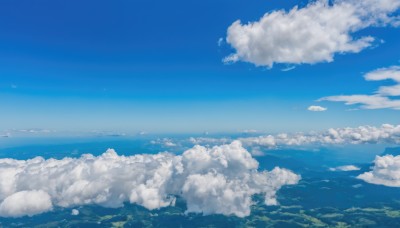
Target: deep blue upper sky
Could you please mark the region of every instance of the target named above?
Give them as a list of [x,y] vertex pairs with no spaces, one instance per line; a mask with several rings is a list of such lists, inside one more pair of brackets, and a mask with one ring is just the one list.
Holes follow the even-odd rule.
[[[292,71],[281,71],[291,65],[279,64],[269,69],[242,62],[227,65],[221,61],[234,50],[227,44],[218,45],[219,38],[225,38],[229,26],[239,18],[242,22],[256,21],[266,13],[278,9],[289,9],[296,5],[304,6],[308,1],[255,1],[233,0],[220,1],[210,0],[195,1],[179,0],[96,1],[24,0],[2,0],[0,4],[0,130],[38,128],[72,131],[86,131],[95,130],[169,132],[236,131],[246,129],[255,129],[273,132],[317,130],[332,127],[356,126],[365,124],[374,125],[385,123],[399,124],[399,111],[386,109],[348,111],[351,107],[338,103],[327,103],[315,102],[321,97],[342,94],[371,94],[379,85],[391,83],[364,81],[362,74],[376,69],[399,64],[400,30],[392,27],[366,29],[355,35],[371,35],[385,42],[356,54],[335,55],[335,62],[309,65],[299,65]],[[321,105],[328,107],[328,111],[315,113],[306,110],[309,105]]]

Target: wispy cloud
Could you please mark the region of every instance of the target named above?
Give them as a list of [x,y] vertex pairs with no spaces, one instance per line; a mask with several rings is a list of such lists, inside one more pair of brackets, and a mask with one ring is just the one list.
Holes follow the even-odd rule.
[[344,95],[323,97],[318,101],[326,101],[343,102],[347,105],[360,105],[360,108],[367,109],[391,109],[400,110],[400,99],[392,97],[400,96],[400,66],[393,66],[388,68],[383,68],[367,73],[364,77],[367,81],[372,81],[391,80],[395,82],[395,85],[389,86],[383,86],[379,87],[375,94],[367,95],[363,94],[351,95]]
[[289,66],[280,70],[284,72],[290,71],[296,68],[295,66]]

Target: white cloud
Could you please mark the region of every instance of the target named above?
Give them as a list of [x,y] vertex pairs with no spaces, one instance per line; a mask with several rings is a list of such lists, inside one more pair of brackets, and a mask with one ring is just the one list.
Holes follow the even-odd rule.
[[83,155],[79,158],[50,159],[46,160],[40,157],[27,160],[0,159],[0,216],[15,216],[32,215],[50,210],[52,206],[59,207],[71,207],[90,204],[95,204],[107,207],[120,207],[126,202],[136,203],[150,210],[169,206],[175,204],[175,196],[179,196],[186,200],[188,213],[193,212],[197,213],[233,215],[241,217],[249,215],[252,203],[252,194],[265,194],[265,202],[269,205],[277,204],[276,199],[276,192],[284,185],[297,183],[301,177],[286,169],[276,168],[269,172],[257,170],[259,165],[247,150],[243,148],[239,141],[234,141],[230,144],[208,148],[198,145],[186,151],[181,155],[174,155],[169,153],[149,154],[130,156],[120,156],[112,149],[97,157],[89,154]]
[[320,101],[326,101],[343,102],[347,105],[352,105],[359,104],[361,108],[366,109],[391,109],[400,110],[400,100],[392,97],[395,96],[400,96],[400,66],[394,66],[387,68],[381,68],[371,72],[367,73],[364,78],[369,81],[393,80],[396,84],[391,86],[381,86],[374,94],[370,95],[359,94],[355,95],[348,95],[330,96],[321,98]]
[[383,124],[381,127],[366,126],[362,126],[354,128],[332,128],[322,132],[301,133],[289,134],[283,133],[276,135],[269,135],[254,137],[239,138],[245,145],[254,146],[260,146],[268,148],[275,148],[281,146],[299,146],[317,144],[315,145],[336,144],[372,144],[379,143],[400,144],[400,125]]
[[326,111],[327,109],[327,108],[319,106],[309,106],[307,109],[307,110],[315,112],[319,112]]
[[289,66],[280,70],[284,72],[285,72],[293,70],[297,67],[293,66]]
[[328,169],[331,171],[355,171],[360,170],[360,168],[356,166],[352,165],[346,165],[344,166],[340,166],[333,168]]
[[356,185],[352,185],[352,187],[358,189],[356,188],[360,188],[364,185],[360,184],[354,184]]
[[356,53],[370,46],[375,39],[371,36],[355,37],[354,33],[370,26],[384,26],[391,24],[395,26],[399,24],[398,18],[389,16],[400,8],[400,0],[368,0],[364,1],[354,0],[337,0],[330,4],[328,0],[318,0],[309,4],[303,8],[295,7],[288,12],[281,10],[274,11],[267,13],[258,21],[242,24],[240,20],[235,21],[228,29],[226,41],[234,48],[236,52],[226,57],[223,62],[232,62],[243,61],[252,63],[258,66],[265,66],[272,67],[274,63],[303,64],[303,63],[312,64],[320,62],[332,62],[335,54]]
[[190,137],[189,140],[190,143],[195,144],[203,145],[207,145],[212,144],[210,145],[221,144],[225,144],[230,142],[233,140],[226,138],[221,138],[203,137]]
[[31,216],[52,210],[52,203],[49,194],[44,191],[40,190],[36,191],[37,190],[31,190],[27,191],[20,191],[13,193],[9,195],[1,202],[0,207],[0,217],[19,217],[27,215],[27,216]]
[[71,210],[71,215],[75,216],[79,215],[80,212],[78,211],[80,210],[74,209]]
[[224,43],[224,38],[220,37],[217,42],[217,45],[220,46]]
[[176,147],[177,145],[178,144],[174,143],[172,139],[168,138],[164,138],[160,139],[153,140],[149,143],[154,144],[158,144],[162,145],[166,147]]
[[331,96],[322,98],[319,100],[324,101],[343,102],[347,105],[355,105],[357,104],[361,105],[360,108],[365,109],[389,109],[400,110],[400,100],[394,100],[387,97],[385,97],[377,95],[349,95],[345,96],[341,95],[342,96]]
[[400,187],[400,156],[387,155],[385,156],[378,156],[375,158],[374,165],[372,171],[366,172],[358,176],[357,178],[365,181],[372,184],[383,185],[393,187]]

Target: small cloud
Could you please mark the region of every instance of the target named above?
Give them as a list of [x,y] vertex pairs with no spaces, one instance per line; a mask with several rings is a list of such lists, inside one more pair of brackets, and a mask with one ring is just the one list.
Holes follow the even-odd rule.
[[251,154],[256,157],[259,156],[265,156],[265,155],[262,151],[260,147],[254,147],[253,149],[252,147]]
[[354,188],[360,188],[364,185],[360,184],[356,184],[351,186]]
[[371,171],[360,174],[357,178],[371,184],[388,186],[391,187],[400,187],[400,177],[399,173],[400,169],[400,156],[386,155],[384,156],[377,156],[374,161],[374,165]]
[[75,216],[79,215],[79,210],[76,209],[72,209],[71,214],[71,215]]
[[280,70],[284,72],[290,71],[296,68],[295,66],[289,66]]
[[158,138],[158,139],[150,141],[151,144],[157,145],[161,145],[167,147],[176,147],[177,145],[178,144],[174,143],[172,139],[168,138],[161,138],[163,139]]
[[217,43],[219,47],[222,46],[223,42],[224,44],[224,39],[221,37],[220,37],[217,42]]
[[344,166],[340,166],[333,168],[328,169],[331,171],[356,171],[360,170],[360,168],[356,166],[352,165],[346,165]]
[[17,85],[13,84],[11,84],[11,88],[14,89],[18,88],[17,87]]
[[319,112],[326,111],[327,109],[327,108],[319,106],[309,106],[307,109],[307,110],[315,112]]

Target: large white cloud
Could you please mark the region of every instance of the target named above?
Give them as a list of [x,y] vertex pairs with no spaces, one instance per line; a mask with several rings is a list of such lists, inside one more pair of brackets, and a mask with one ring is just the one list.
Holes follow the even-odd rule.
[[295,7],[288,12],[281,10],[273,11],[265,14],[259,21],[242,24],[240,20],[236,21],[228,28],[226,41],[234,48],[236,52],[226,57],[223,61],[228,62],[244,61],[252,63],[258,66],[265,66],[272,67],[274,63],[300,64],[304,63],[311,64],[321,62],[332,62],[336,53],[356,53],[370,46],[374,40],[372,36],[357,37],[352,34],[370,26],[384,26],[390,24],[397,26],[399,22],[398,18],[389,16],[400,7],[400,0],[337,0],[330,4],[328,0],[317,0],[302,8]]
[[288,134],[284,133],[276,135],[268,135],[255,137],[239,138],[245,145],[256,146],[260,146],[268,148],[275,148],[281,146],[300,146],[314,144],[356,144],[379,143],[400,144],[400,125],[383,124],[381,127],[366,126],[362,126],[354,128],[332,128],[322,132]]
[[378,156],[375,158],[373,170],[371,171],[360,174],[357,178],[361,179],[367,182],[372,184],[383,185],[393,187],[400,187],[400,156],[387,155],[385,156]]
[[400,99],[392,97],[400,96],[400,66],[393,66],[386,68],[381,68],[368,73],[364,77],[366,80],[373,81],[391,80],[395,82],[395,84],[390,86],[381,86],[374,94],[370,95],[359,94],[353,95],[348,95],[330,96],[321,98],[320,101],[324,101],[345,102],[346,105],[352,105],[359,104],[361,108],[368,109],[382,109],[387,108],[391,109],[400,110]]
[[243,148],[239,141],[235,141],[230,144],[208,148],[201,146],[196,146],[186,151],[181,155],[174,155],[169,153],[149,154],[130,156],[120,156],[112,149],[97,157],[89,154],[83,155],[79,158],[65,158],[60,160],[37,158],[26,160],[0,159],[0,216],[16,216],[31,215],[50,210],[53,206],[58,207],[71,207],[89,204],[95,204],[107,207],[120,207],[125,202],[135,203],[150,209],[155,209],[175,204],[175,196],[183,197],[187,203],[187,212],[244,216],[249,215],[252,202],[251,197],[255,194],[264,194],[267,205],[276,204],[276,191],[284,185],[297,183],[301,177],[286,169],[276,168],[269,172],[265,171],[258,172],[258,163],[247,150]]
[[12,194],[6,197],[0,205],[0,216],[7,217],[18,217],[27,215],[31,216],[52,210],[52,204],[51,199],[49,194],[44,191],[40,190],[36,191],[35,189],[30,191],[20,191]]

